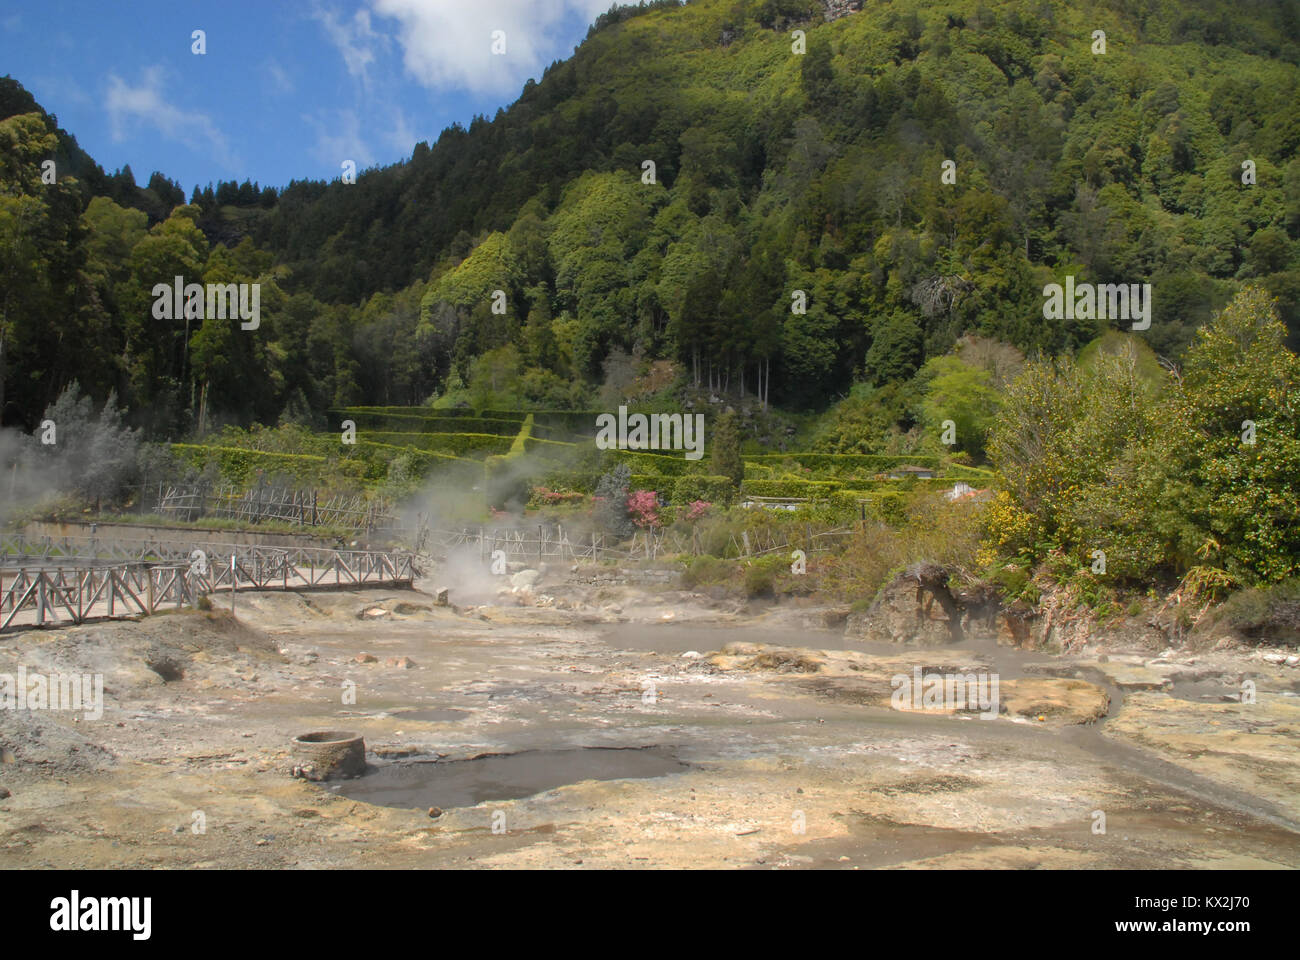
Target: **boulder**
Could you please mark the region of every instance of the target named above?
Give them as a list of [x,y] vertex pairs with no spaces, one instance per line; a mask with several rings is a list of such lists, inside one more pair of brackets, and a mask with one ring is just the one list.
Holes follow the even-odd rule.
[[518,572],[511,576],[511,585],[514,590],[531,590],[541,576],[541,571],[534,569],[526,569]]

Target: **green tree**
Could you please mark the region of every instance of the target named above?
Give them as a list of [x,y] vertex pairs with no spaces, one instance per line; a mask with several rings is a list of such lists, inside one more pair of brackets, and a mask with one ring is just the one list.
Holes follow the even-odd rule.
[[734,410],[729,408],[715,420],[710,445],[712,471],[715,475],[728,477],[737,491],[741,488],[744,475],[744,465],[742,460],[738,417]]
[[[1165,466],[1164,505],[1177,504],[1195,527],[1199,542],[1190,542],[1186,536],[1171,545],[1185,564],[1201,556],[1243,581],[1278,581],[1300,573],[1300,501],[1295,486],[1300,473],[1300,359],[1284,347],[1286,332],[1277,318],[1275,304],[1260,286],[1250,286],[1242,290],[1216,318],[1198,331],[1170,405],[1169,436],[1151,447],[1149,456]],[[1167,499],[1175,493],[1187,496],[1182,502]]]
[[955,448],[966,451],[978,459],[984,458],[986,433],[996,418],[1001,401],[1001,397],[988,370],[967,364],[959,356],[949,355],[928,360],[917,375],[923,390],[920,419],[930,438],[941,438],[944,421],[952,421],[955,427]]

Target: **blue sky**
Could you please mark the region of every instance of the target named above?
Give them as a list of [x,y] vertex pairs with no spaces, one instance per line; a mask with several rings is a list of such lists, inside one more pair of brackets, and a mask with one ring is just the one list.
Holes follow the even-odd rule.
[[[569,57],[594,19],[612,0],[171,0],[52,0],[40,4],[0,0],[0,71],[18,79],[108,172],[128,163],[142,186],[155,168],[181,184],[188,196],[194,185],[232,179],[281,186],[296,178],[336,179],[346,159],[363,169],[408,158],[416,141],[434,141],[443,128],[513,103],[527,77],[539,78],[549,62]],[[206,54],[194,54],[192,32],[205,31]],[[492,54],[495,30],[504,31],[504,55]]]

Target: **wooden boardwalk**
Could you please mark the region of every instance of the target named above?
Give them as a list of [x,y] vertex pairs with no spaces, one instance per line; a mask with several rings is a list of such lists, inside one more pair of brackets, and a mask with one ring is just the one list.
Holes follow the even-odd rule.
[[225,593],[233,599],[238,590],[342,589],[371,586],[410,586],[416,571],[411,554],[364,551],[337,551],[318,548],[277,548],[207,544],[193,547],[180,558],[136,558],[123,562],[97,557],[30,557],[9,553],[0,564],[0,630],[83,622],[90,619],[140,616],[197,605],[200,596]]

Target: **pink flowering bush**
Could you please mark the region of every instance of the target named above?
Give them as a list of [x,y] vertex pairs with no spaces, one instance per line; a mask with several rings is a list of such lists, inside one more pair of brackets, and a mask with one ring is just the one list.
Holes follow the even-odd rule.
[[585,495],[579,492],[559,490],[553,490],[545,486],[538,486],[533,488],[529,506],[533,507],[548,506],[553,506],[562,504],[579,503],[585,499]]
[[629,495],[627,503],[628,510],[634,523],[640,528],[653,528],[660,526],[660,519],[658,515],[658,499],[655,491],[638,490]]
[[712,505],[710,502],[699,500],[691,502],[684,518],[689,521],[695,521],[701,519],[708,511]]

